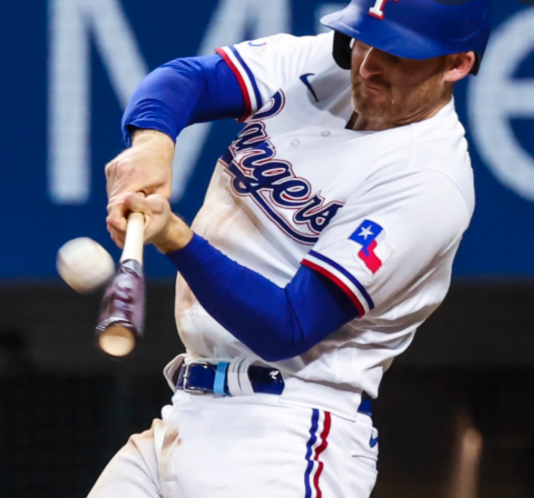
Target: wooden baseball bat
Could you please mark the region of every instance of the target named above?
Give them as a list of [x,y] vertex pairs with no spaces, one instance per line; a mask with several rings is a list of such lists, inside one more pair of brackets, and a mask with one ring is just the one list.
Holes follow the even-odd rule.
[[128,356],[135,348],[137,341],[142,337],[145,318],[145,279],[143,269],[144,232],[144,216],[140,213],[131,213],[128,218],[125,242],[118,270],[114,278],[108,286],[104,295],[95,331],[97,344],[106,354],[114,358],[122,358]]

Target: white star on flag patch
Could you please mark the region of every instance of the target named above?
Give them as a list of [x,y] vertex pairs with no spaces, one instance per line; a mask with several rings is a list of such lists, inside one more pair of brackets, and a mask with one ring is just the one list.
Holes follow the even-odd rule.
[[356,255],[357,260],[361,263],[364,270],[372,276],[378,272],[379,270],[392,255],[392,251],[385,241],[385,231],[381,226],[374,222],[369,220],[364,220],[349,238],[349,242],[357,244],[358,248]]

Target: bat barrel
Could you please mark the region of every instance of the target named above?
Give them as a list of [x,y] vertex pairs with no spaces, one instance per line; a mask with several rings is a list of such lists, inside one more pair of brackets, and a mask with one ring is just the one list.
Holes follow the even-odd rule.
[[100,348],[109,355],[115,357],[124,357],[132,352],[138,339],[143,335],[145,312],[145,279],[142,265],[136,260],[127,260],[122,262],[114,279],[104,295],[96,329],[97,341]]
[[128,218],[128,222],[124,247],[117,273],[104,295],[95,332],[98,346],[107,354],[115,359],[127,356],[134,350],[137,340],[143,336],[145,313],[145,279],[143,269],[144,227],[144,216],[140,213],[131,213]]

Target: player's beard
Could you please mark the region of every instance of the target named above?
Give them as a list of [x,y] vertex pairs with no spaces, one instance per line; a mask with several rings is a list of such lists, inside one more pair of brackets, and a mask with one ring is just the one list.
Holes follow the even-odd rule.
[[[396,87],[378,78],[363,80],[359,74],[354,75],[352,86],[352,101],[355,112],[369,122],[375,131],[379,131],[396,127],[419,121],[426,118],[435,107],[450,100],[452,85],[444,87],[442,81],[443,72],[441,68],[432,75],[418,82],[406,82],[401,86]],[[366,85],[376,88],[377,90],[370,89]]]

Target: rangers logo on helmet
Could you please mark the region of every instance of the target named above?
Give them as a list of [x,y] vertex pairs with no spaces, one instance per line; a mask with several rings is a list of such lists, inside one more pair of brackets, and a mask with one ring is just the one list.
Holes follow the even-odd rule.
[[[376,0],[376,2],[373,7],[372,6],[369,10],[369,14],[381,20],[383,20],[385,16],[385,14],[383,10],[385,5],[388,0]],[[394,0],[397,1],[399,0]]]

